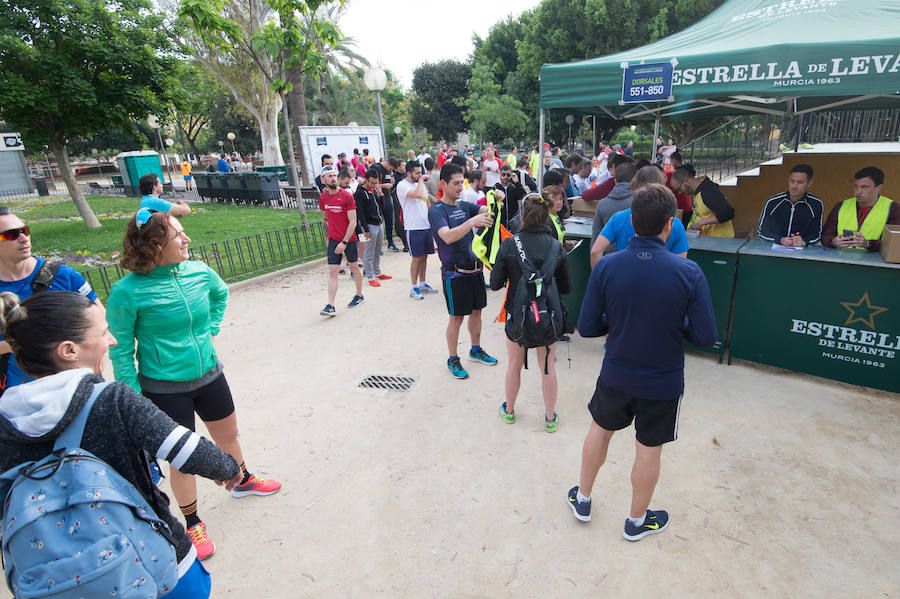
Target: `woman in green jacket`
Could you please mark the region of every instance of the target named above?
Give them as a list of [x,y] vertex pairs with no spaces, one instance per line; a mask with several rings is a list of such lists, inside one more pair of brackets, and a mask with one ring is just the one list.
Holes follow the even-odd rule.
[[[199,415],[215,443],[237,460],[243,472],[242,483],[232,490],[233,496],[269,495],[278,491],[281,485],[278,481],[261,479],[247,471],[238,439],[238,429],[232,396],[213,346],[227,304],[228,288],[219,276],[203,262],[188,259],[189,239],[179,221],[167,213],[142,209],[129,224],[124,238],[121,265],[132,272],[113,285],[107,304],[107,321],[118,344],[111,347],[110,356],[117,380],[124,382],[149,399],[181,426],[192,431],[195,427],[194,412]],[[197,513],[197,491],[195,477],[170,468],[171,487],[187,523],[186,528],[201,560],[211,556],[216,549]]]

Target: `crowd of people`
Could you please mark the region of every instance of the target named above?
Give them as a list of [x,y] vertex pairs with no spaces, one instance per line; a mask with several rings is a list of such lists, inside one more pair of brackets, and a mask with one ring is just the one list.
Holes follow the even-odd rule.
[[[327,236],[328,302],[320,313],[333,318],[341,271],[350,270],[355,289],[348,308],[364,303],[363,283],[376,288],[393,277],[381,271],[382,251],[402,251],[393,243],[396,236],[410,256],[410,298],[418,301],[442,291],[448,318],[445,333],[448,372],[456,379],[469,378],[458,349],[463,323],[469,334],[467,361],[489,367],[500,362],[481,345],[482,311],[487,307],[487,290],[507,290],[500,318],[507,333],[505,387],[498,413],[505,423],[515,424],[522,370],[533,347],[541,370],[545,431],[558,430],[556,348],[576,327],[583,338],[606,336],[604,360],[588,408],[592,423],[583,444],[579,481],[566,496],[577,520],[591,520],[591,492],[614,432],[635,425],[636,439],[631,505],[622,535],[632,542],[667,529],[668,512],[649,508],[659,475],[662,446],[676,439],[684,379],[684,342],[710,348],[717,336],[711,298],[702,270],[687,257],[689,233],[732,238],[734,210],[716,184],[684,164],[674,144],[661,145],[657,162],[636,158],[631,147],[606,146],[591,160],[578,148],[566,158],[549,146],[520,157],[514,149],[505,158],[490,144],[479,158],[444,144],[436,157],[410,150],[405,161],[390,156],[377,161],[366,152],[324,157],[316,181]],[[213,479],[237,497],[276,494],[282,484],[253,475],[246,464],[231,392],[213,345],[228,301],[228,287],[207,264],[189,259],[189,237],[178,217],[191,212],[188,204],[161,199],[162,185],[155,174],[141,178],[141,202],[124,235],[121,266],[130,273],[113,285],[105,309],[86,280],[72,268],[31,255],[30,227],[7,208],[0,208],[0,473],[49,455],[70,428],[84,427],[79,446],[109,465],[139,491],[157,515],[173,548],[178,578],[168,597],[209,597],[210,577],[200,562],[216,551],[198,507],[195,475]],[[813,244],[875,250],[885,223],[900,224],[900,207],[880,193],[885,175],[873,166],[855,173],[854,196],[836,205],[823,224],[823,201],[809,193],[814,170],[806,164],[791,168],[787,190],[766,201],[756,235],[789,248]],[[592,268],[580,314],[567,314],[558,297],[572,290],[564,223],[576,197],[594,209],[590,259]],[[185,524],[171,516],[168,498],[159,489],[157,459],[169,462],[169,482]],[[437,254],[441,283],[426,282],[428,257]],[[117,383],[103,384],[102,366],[108,351]],[[204,421],[212,442],[195,434],[195,413]]]

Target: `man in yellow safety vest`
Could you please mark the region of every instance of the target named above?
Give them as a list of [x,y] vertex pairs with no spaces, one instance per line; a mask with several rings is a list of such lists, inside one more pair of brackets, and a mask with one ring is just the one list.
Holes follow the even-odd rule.
[[884,172],[876,167],[865,167],[854,174],[854,196],[834,206],[823,228],[822,242],[824,246],[863,249],[874,251],[880,251],[880,240],[886,224],[900,225],[900,206],[887,197],[880,195],[884,180]]

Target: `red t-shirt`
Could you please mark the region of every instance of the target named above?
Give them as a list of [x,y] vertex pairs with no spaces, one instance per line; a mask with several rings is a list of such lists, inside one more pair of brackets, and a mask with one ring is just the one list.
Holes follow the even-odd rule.
[[[319,200],[319,206],[326,218],[328,226],[328,238],[337,241],[343,241],[349,226],[349,219],[348,212],[357,208],[353,197],[347,190],[339,188],[337,192],[333,194],[327,189],[321,193]],[[355,231],[348,241],[358,241]]]
[[437,165],[438,169],[441,169],[443,165],[447,160],[449,156],[449,154],[444,154],[446,153],[442,152],[438,154],[437,159]]

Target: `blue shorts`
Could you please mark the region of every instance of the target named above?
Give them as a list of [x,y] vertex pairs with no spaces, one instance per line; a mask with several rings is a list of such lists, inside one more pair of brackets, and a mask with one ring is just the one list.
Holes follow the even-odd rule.
[[192,176],[190,175],[185,175],[184,178],[185,181],[187,181],[191,180]]
[[185,574],[179,579],[175,588],[164,596],[168,599],[205,599],[209,597],[211,592],[211,578],[209,573],[198,558],[194,562]]
[[421,256],[435,253],[434,244],[434,239],[430,229],[424,230],[406,230],[407,244],[411,257],[421,257]]

